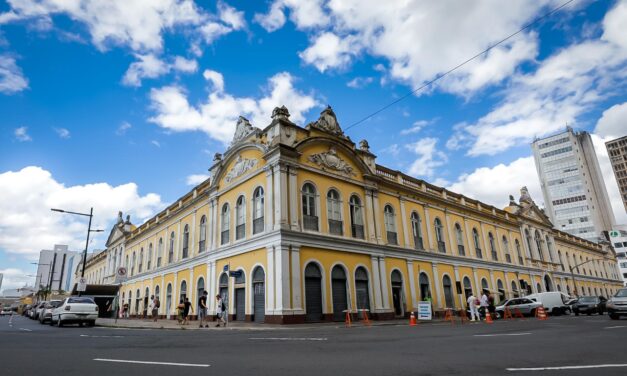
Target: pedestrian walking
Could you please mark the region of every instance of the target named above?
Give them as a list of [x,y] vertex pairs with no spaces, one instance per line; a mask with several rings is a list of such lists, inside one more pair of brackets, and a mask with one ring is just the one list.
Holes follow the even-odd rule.
[[185,298],[184,302],[183,319],[183,325],[188,325],[189,323],[190,316],[190,312],[193,313],[193,308],[191,303],[189,300],[189,298]]
[[[207,314],[207,295],[208,295],[207,291],[203,290],[203,292],[198,301],[198,313],[200,323],[198,327],[202,328]],[[207,328],[209,324],[205,324],[205,328]]]
[[217,302],[216,305],[216,319],[217,323],[216,327],[220,327],[220,322],[224,323],[225,328],[227,324],[224,317],[227,313],[226,310],[226,306],[222,299],[221,295],[219,293],[216,297]]
[[123,317],[126,319],[130,318],[129,317],[129,305],[128,303],[124,303],[123,306]]
[[[478,298],[473,295],[475,294],[471,293],[469,298],[467,300],[468,307],[470,311],[470,316],[471,320],[470,321],[481,321],[481,318],[479,312],[479,306],[480,302]],[[476,320],[475,319],[476,316]]]
[[490,313],[493,318],[495,317],[495,304],[494,297],[488,291],[488,309]]
[[482,297],[481,295],[480,304],[480,308],[481,314],[485,316],[489,311],[489,305],[488,294],[490,293],[484,290]]
[[154,304],[154,295],[151,295],[149,301],[148,307],[147,310],[149,316],[150,314],[151,319],[152,319]]
[[177,320],[179,324],[182,324],[183,322],[183,316],[185,305],[184,306],[184,301],[182,298],[176,308],[177,314]]
[[152,313],[152,317],[154,322],[157,322],[159,309],[160,307],[160,301],[158,297],[155,297],[153,302]]

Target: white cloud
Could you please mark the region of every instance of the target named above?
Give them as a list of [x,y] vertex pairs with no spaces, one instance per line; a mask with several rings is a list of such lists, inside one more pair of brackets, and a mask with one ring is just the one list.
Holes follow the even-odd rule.
[[122,1],[98,0],[7,0],[10,10],[0,14],[0,24],[31,19],[48,25],[52,23],[52,18],[57,15],[64,15],[87,26],[92,42],[99,50],[105,50],[111,45],[127,46],[133,50],[141,52],[160,51],[163,47],[163,34],[181,29],[191,32],[192,36],[204,36],[209,43],[213,40],[206,38],[205,28],[218,25],[223,29],[219,35],[222,35],[241,28],[242,15],[233,8],[221,2],[218,3],[218,15],[210,14],[200,7],[192,0],[144,0]]
[[130,183],[114,186],[104,183],[67,186],[55,180],[50,172],[38,166],[30,166],[17,171],[9,171],[0,174],[0,210],[3,214],[0,218],[0,249],[9,254],[20,255],[29,259],[37,259],[40,249],[48,249],[55,244],[68,244],[71,249],[79,250],[84,247],[87,223],[84,217],[62,214],[50,211],[50,208],[60,208],[71,211],[88,212],[90,207],[94,208],[93,228],[104,229],[104,233],[96,235],[89,248],[102,247],[119,209],[129,214],[134,223],[140,223],[164,206],[158,194],[151,193],[141,196],[135,183]]
[[539,180],[537,174],[533,157],[530,156],[517,159],[509,164],[499,164],[493,167],[481,167],[476,169],[470,173],[461,175],[458,180],[446,188],[452,191],[494,206],[498,208],[503,208],[507,206],[509,201],[509,195],[513,195],[518,200],[520,188],[526,186],[529,190],[531,196],[539,206],[543,206],[543,198]]
[[[622,47],[604,34],[605,40],[589,40],[574,44],[543,60],[535,72],[527,74],[519,73],[512,78],[512,83],[505,91],[504,99],[490,112],[472,124],[466,124],[458,128],[448,143],[450,147],[455,148],[462,144],[470,145],[469,156],[494,155],[515,146],[531,142],[534,137],[541,137],[559,130],[567,124],[574,125],[580,116],[611,96],[622,93],[627,81],[627,48]],[[605,18],[604,27],[616,23],[617,7],[609,11]],[[627,13],[621,13],[622,26],[627,24]]]
[[26,286],[32,286],[36,277],[28,277],[29,272],[20,269],[14,268],[8,268],[6,269],[0,269],[0,274],[3,274],[2,286],[2,290],[0,293],[3,291],[20,288]]
[[623,0],[624,1],[618,1],[612,11],[607,14],[603,21],[603,25],[604,31],[602,39],[622,47],[622,48],[627,49],[627,34],[625,31],[625,23],[627,19],[627,2]]
[[6,55],[0,55],[0,93],[7,94],[12,94],[19,92],[28,88],[28,80],[25,78],[21,69],[16,63],[15,59]]
[[193,59],[189,60],[177,55],[172,63],[167,63],[162,60],[153,54],[145,54],[147,55],[136,54],[135,56],[138,60],[130,65],[121,82],[125,85],[137,87],[141,86],[142,79],[147,78],[156,78],[168,73],[172,70],[185,73],[193,73],[197,71],[198,67],[197,61]]
[[357,77],[347,82],[347,86],[351,88],[356,88],[356,89],[365,87],[366,86],[373,82],[374,78],[372,77]]
[[69,130],[64,128],[54,128],[54,130],[60,138],[65,139],[69,139],[71,135]]
[[615,105],[604,111],[601,118],[598,121],[594,133],[602,137],[618,138],[627,135],[627,102]]
[[128,129],[132,128],[132,125],[129,123],[125,121],[120,124],[121,125],[117,128],[116,133],[118,135],[124,135],[127,131]]
[[379,153],[382,153],[389,154],[395,157],[399,155],[400,153],[400,148],[398,144],[392,144],[383,149],[381,149]]
[[401,130],[400,134],[402,135],[406,135],[410,134],[417,133],[425,127],[430,124],[431,124],[431,121],[423,120],[418,120],[413,123],[411,128],[409,128]]
[[24,126],[17,128],[14,131],[14,135],[17,140],[21,142],[27,142],[32,141],[31,137],[28,133],[28,127]]
[[213,91],[218,92],[223,92],[224,90],[224,80],[222,74],[216,71],[206,69],[203,73],[203,77],[208,81],[212,83],[212,87]]
[[434,174],[436,168],[445,164],[448,160],[447,155],[443,152],[437,149],[437,145],[438,139],[436,138],[427,137],[416,142],[405,145],[405,148],[418,156],[411,165],[408,172],[410,175],[432,177]]
[[199,184],[203,182],[211,176],[207,174],[193,174],[186,177],[186,184],[192,186],[198,185]]
[[285,24],[286,20],[283,10],[283,4],[279,1],[274,1],[271,5],[269,10],[267,14],[255,14],[254,18],[255,22],[259,23],[267,32],[272,32],[281,28]]
[[305,29],[328,25],[329,20],[329,16],[323,12],[323,8],[324,0],[277,0],[273,1],[267,14],[255,14],[254,19],[270,33],[282,27],[285,22],[285,13],[289,8],[290,14],[290,19],[296,24],[298,28]]
[[270,122],[272,110],[278,106],[285,105],[291,113],[291,120],[295,122],[303,122],[304,114],[318,104],[314,97],[303,93],[295,89],[293,85],[293,77],[286,71],[273,76],[269,80],[265,95],[257,99],[252,97],[236,97],[223,91],[221,82],[222,76],[218,74],[210,74],[208,79],[213,82],[213,87],[207,99],[196,106],[189,103],[185,90],[177,86],[168,86],[157,89],[152,89],[150,96],[155,115],[148,120],[162,127],[176,132],[189,131],[203,131],[214,139],[227,143],[231,140],[237,120],[240,115],[248,117],[253,125],[263,127]]
[[328,31],[316,36],[311,46],[298,55],[307,63],[315,66],[319,71],[323,72],[331,68],[343,68],[347,66],[351,60],[351,56],[357,53],[359,49],[356,44],[356,39],[352,37],[341,38],[335,34]]
[[155,140],[151,140],[151,144],[158,148],[162,147],[161,146],[161,144],[157,141]]

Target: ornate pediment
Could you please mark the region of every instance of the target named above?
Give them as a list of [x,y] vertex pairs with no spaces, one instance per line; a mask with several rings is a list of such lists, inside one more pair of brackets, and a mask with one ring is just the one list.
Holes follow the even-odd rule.
[[237,123],[236,128],[231,145],[234,145],[239,142],[245,139],[254,132],[259,129],[252,126],[246,117],[240,116]]
[[336,147],[331,146],[328,152],[313,154],[308,157],[308,160],[324,168],[326,168],[340,172],[349,176],[353,176],[356,175],[353,167],[349,165],[346,161],[339,157],[335,148]]
[[225,182],[228,183],[242,175],[252,169],[256,167],[258,163],[258,159],[249,159],[243,158],[239,155],[231,168],[225,176]]
[[311,127],[319,129],[337,136],[343,136],[344,134],[340,127],[335,114],[329,105],[325,110],[321,112],[321,114],[318,120],[307,125],[307,127]]

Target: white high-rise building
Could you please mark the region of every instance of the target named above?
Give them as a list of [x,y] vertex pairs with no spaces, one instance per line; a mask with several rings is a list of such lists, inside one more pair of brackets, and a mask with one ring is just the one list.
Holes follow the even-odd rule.
[[68,251],[68,245],[55,245],[53,250],[44,250],[40,251],[37,274],[35,286],[38,290],[41,287],[50,287],[51,291],[56,291],[60,290],[69,291],[73,288],[75,274],[74,269],[80,261],[80,252]]
[[602,232],[612,230],[615,224],[615,218],[610,203],[608,195],[590,135],[586,132],[574,132],[572,128],[567,127],[566,131],[543,139],[536,139],[532,144],[536,167],[540,180],[547,214],[556,228],[563,231],[588,240],[598,242],[603,239]]
[[627,286],[627,225],[621,225],[623,226],[618,226],[612,231],[610,231],[610,242],[611,242],[616,254],[619,267],[620,274],[623,279],[625,286]]

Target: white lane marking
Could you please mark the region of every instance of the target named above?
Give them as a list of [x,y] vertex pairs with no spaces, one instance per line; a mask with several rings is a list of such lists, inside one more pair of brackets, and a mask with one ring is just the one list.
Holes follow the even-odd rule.
[[593,365],[571,366],[545,367],[520,368],[507,368],[506,371],[536,371],[555,370],[559,370],[582,369],[605,368],[627,367],[627,364],[601,364],[597,365]]
[[19,328],[20,330],[25,331],[32,332],[32,330],[30,329],[23,328]]
[[486,337],[505,336],[517,336],[530,335],[533,333],[527,332],[525,333],[511,333],[493,334],[476,334],[473,336],[480,337]]
[[290,341],[325,341],[328,339],[326,338],[304,338],[284,337],[251,337],[250,340],[269,340]]
[[606,327],[603,329],[613,329],[622,328],[626,328],[627,326],[612,326],[610,327]]
[[111,359],[95,358],[94,361],[108,362],[127,363],[139,364],[160,365],[178,366],[189,367],[208,367],[211,365],[207,364],[182,363],[167,362],[163,362],[141,361],[129,360],[115,359]]
[[124,336],[119,336],[115,335],[111,336],[105,336],[107,335],[99,336],[89,335],[81,334],[80,337],[98,338],[124,338]]

